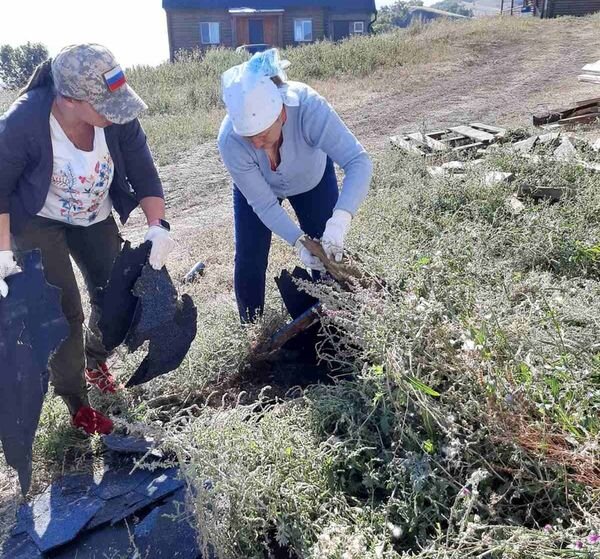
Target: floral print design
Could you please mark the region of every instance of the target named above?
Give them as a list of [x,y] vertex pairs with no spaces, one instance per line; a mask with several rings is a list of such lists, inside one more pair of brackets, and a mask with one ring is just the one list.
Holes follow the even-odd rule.
[[59,191],[60,213],[62,219],[70,224],[81,222],[93,223],[98,216],[99,210],[109,194],[110,183],[112,176],[113,162],[108,152],[102,160],[97,162],[92,173],[87,176],[76,176],[70,164],[54,173],[52,177],[53,186]]

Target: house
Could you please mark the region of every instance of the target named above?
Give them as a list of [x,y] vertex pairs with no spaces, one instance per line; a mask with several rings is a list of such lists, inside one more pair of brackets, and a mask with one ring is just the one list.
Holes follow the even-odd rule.
[[561,16],[582,16],[600,11],[600,0],[532,0],[533,4],[533,13],[542,18],[551,18]]
[[324,39],[340,40],[351,35],[369,33],[376,11],[375,0],[163,0],[163,7],[166,12],[171,60],[179,50],[205,49],[215,46],[236,47],[248,44],[268,44],[279,47],[304,44]]

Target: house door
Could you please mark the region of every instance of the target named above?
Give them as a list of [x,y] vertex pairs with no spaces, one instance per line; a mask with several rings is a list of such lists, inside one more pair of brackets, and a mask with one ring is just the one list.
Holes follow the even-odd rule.
[[350,21],[333,21],[333,40],[337,41],[341,40],[350,36]]
[[264,19],[249,19],[249,38],[250,44],[264,44]]

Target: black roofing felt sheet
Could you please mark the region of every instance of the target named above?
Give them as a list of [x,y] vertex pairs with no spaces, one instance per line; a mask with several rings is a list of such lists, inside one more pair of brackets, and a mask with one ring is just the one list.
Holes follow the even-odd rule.
[[[68,475],[55,482],[29,503],[21,505],[17,514],[17,522],[3,548],[0,557],[8,559],[36,557],[70,557],[65,550],[77,551],[76,557],[94,557],[92,550],[98,552],[97,558],[106,557],[101,553],[107,549],[105,544],[110,541],[112,527],[121,525],[121,521],[129,519],[143,511],[145,515],[155,506],[161,506],[164,500],[184,489],[184,482],[178,479],[179,470],[175,468],[132,471],[128,468],[120,467],[104,473],[99,480],[88,474],[76,474]],[[188,527],[182,527],[181,537],[189,538]],[[87,535],[106,529],[109,531],[92,537]],[[181,542],[187,550],[186,538]]]
[[197,540],[197,532],[190,524],[184,512],[185,490],[180,490],[169,498],[166,504],[151,511],[145,519],[136,526],[134,534],[135,545],[141,556],[147,559],[195,559],[201,556]]
[[7,463],[17,470],[22,491],[26,493],[30,486],[31,476],[32,445],[38,425],[44,397],[48,387],[48,362],[51,355],[69,334],[69,325],[63,314],[60,302],[61,290],[48,284],[44,276],[40,252],[36,250],[19,254],[22,272],[7,278],[9,297],[0,300],[0,394],[11,396],[3,399],[0,409],[0,438]]
[[182,363],[197,332],[197,310],[191,298],[185,294],[179,300],[177,291],[165,266],[159,272],[146,263],[151,245],[147,243],[132,249],[130,243],[126,243],[116,260],[108,284],[100,293],[100,317],[99,325],[105,347],[110,351],[124,342],[132,353],[149,340],[148,354],[127,384],[127,387],[138,385],[174,370]]
[[126,343],[130,351],[136,351],[145,341],[149,341],[148,355],[128,382],[127,387],[138,385],[177,369],[187,354],[197,332],[197,310],[191,298],[186,293],[178,300],[177,292],[165,267],[158,272],[147,264],[135,285],[133,293],[138,297],[138,305],[133,323],[126,339]]
[[291,317],[295,320],[305,313],[309,309],[315,306],[320,301],[300,289],[294,280],[301,280],[309,282],[313,282],[312,278],[306,269],[297,267],[291,273],[284,269],[279,276],[275,278],[276,283],[285,305]]
[[135,248],[131,248],[131,243],[127,241],[115,261],[109,281],[105,287],[99,290],[100,308],[100,318],[98,326],[102,334],[103,344],[107,350],[111,351],[123,343],[130,328],[137,307],[138,299],[133,293],[134,286],[141,274],[143,267],[147,262],[151,247],[151,243],[147,242]]

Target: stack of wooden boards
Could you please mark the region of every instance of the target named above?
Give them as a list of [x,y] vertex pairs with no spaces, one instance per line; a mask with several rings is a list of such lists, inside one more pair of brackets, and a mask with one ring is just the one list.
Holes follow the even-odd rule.
[[[542,126],[552,124],[557,126],[583,124],[589,124],[594,122],[600,118],[600,97],[596,98],[579,101],[568,107],[550,110],[546,112],[533,115],[533,124],[536,126]],[[600,74],[599,76],[599,84],[600,82]]]
[[579,81],[587,82],[591,83],[600,84],[600,61],[585,65],[582,69],[583,73],[578,76]]
[[417,132],[406,135],[392,137],[391,141],[394,146],[418,155],[427,156],[444,155],[459,152],[480,150],[485,148],[506,134],[506,129],[479,123],[472,123],[468,125],[458,126],[426,133]]

